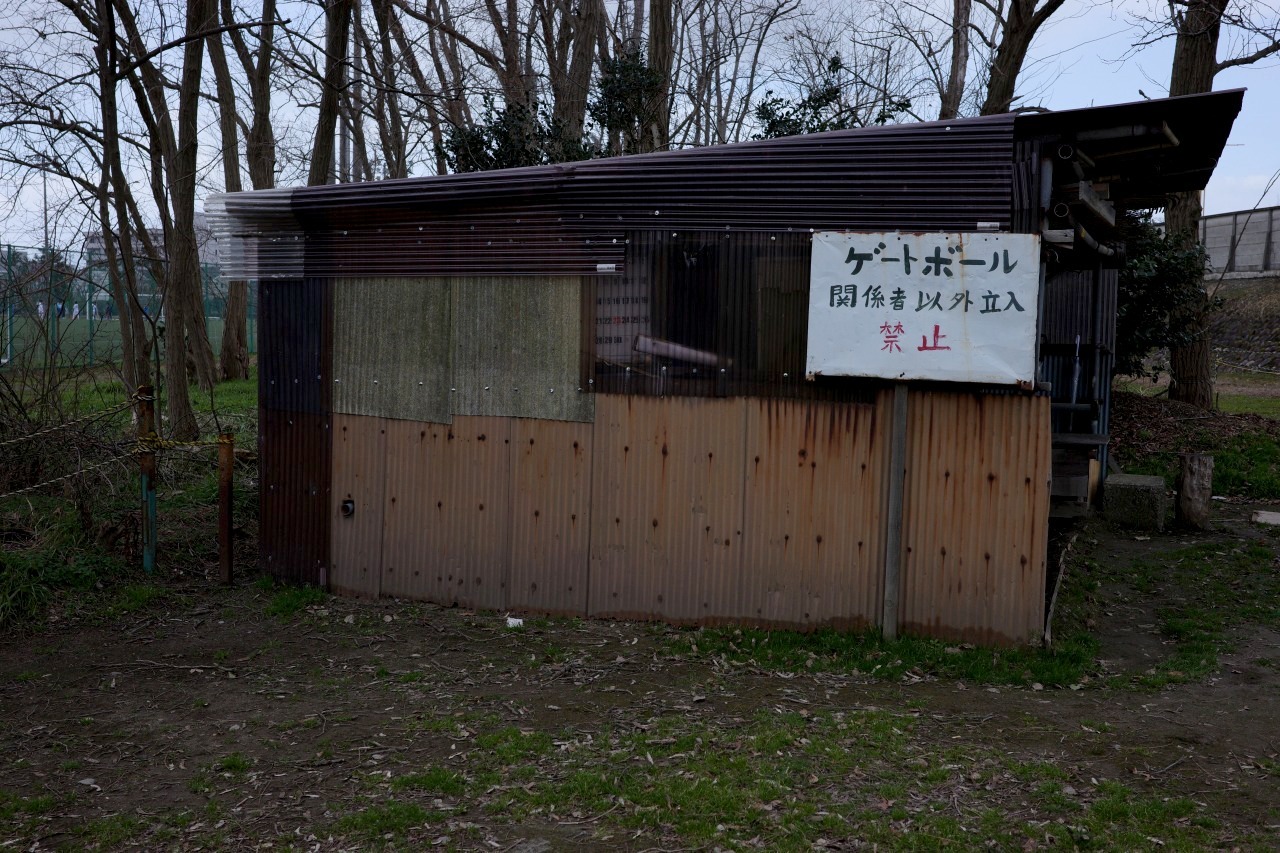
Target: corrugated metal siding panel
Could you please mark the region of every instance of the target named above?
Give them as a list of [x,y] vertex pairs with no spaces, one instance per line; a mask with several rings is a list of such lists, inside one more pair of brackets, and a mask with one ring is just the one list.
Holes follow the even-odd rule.
[[259,552],[262,571],[281,579],[324,585],[327,581],[330,548],[329,507],[331,437],[329,416],[264,409],[260,411],[259,441],[260,477]]
[[450,421],[451,354],[452,348],[450,322],[451,301],[449,279],[438,278],[394,279],[338,279],[334,284],[334,411],[345,413],[441,423]]
[[327,281],[317,279],[264,281],[259,283],[259,383],[261,404],[267,409],[318,414],[329,412],[331,347],[330,306],[331,290]]
[[1074,346],[1076,335],[1080,335],[1082,345],[1087,346],[1094,342],[1095,298],[1095,270],[1059,270],[1047,277],[1045,288],[1045,302],[1041,314],[1043,342],[1049,345]]
[[510,545],[511,421],[504,418],[456,417],[452,426],[396,420],[387,421],[388,454],[382,591],[384,595],[423,599],[441,604],[497,609],[505,606]]
[[[381,590],[386,454],[386,421],[382,419],[347,415],[334,415],[332,419],[333,450],[330,519],[332,538],[329,584],[332,591],[377,597]],[[342,503],[347,500],[354,501],[354,513],[348,517],[342,514]]]
[[[868,401],[879,383],[859,381],[813,383],[804,381],[812,236],[808,233],[731,233],[723,231],[664,232],[636,231],[628,232],[627,266],[623,276],[598,277],[591,314],[594,388],[606,393],[707,396],[756,395]],[[640,334],[705,353],[703,360],[668,358],[636,351],[634,345]]]
[[590,614],[594,616],[660,618],[679,623],[714,622],[743,615],[730,612],[731,602],[713,598],[729,585],[742,583],[743,457],[745,442],[745,401],[692,398],[652,398],[599,395],[597,402],[592,490]]
[[558,614],[583,615],[587,612],[592,475],[592,425],[574,422],[525,419],[512,419],[511,549],[507,604],[508,608]]
[[724,612],[761,624],[809,627],[828,625],[850,629],[876,624],[880,618],[884,552],[883,541],[887,439],[876,405],[753,399],[747,401],[746,492],[742,576],[720,586],[712,595],[714,602],[733,602]]
[[988,643],[1023,643],[1036,641],[1042,633],[1047,549],[1050,460],[1049,397],[1040,396],[987,396],[941,391],[917,391],[910,394],[904,520],[904,547],[899,623],[904,631]]
[[454,378],[453,411],[455,415],[521,417],[590,422],[594,414],[594,396],[583,392],[581,374],[583,285],[579,277],[523,278],[512,277],[496,278],[474,277],[453,279]]

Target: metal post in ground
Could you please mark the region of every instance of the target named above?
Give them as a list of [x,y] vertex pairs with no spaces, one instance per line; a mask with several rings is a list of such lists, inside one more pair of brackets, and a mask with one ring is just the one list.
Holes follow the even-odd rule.
[[149,385],[138,387],[139,415],[138,437],[142,448],[139,456],[141,475],[143,569],[149,574],[155,571],[157,538],[156,499],[156,464],[155,441],[157,437],[155,430],[154,387]]
[[218,451],[219,483],[219,537],[220,579],[223,584],[230,585],[233,580],[233,532],[232,519],[233,497],[234,433],[222,433],[219,438]]

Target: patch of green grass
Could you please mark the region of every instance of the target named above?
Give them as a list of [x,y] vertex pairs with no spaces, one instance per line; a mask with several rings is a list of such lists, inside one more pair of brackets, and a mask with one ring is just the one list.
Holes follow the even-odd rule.
[[1076,683],[1095,666],[1097,643],[1085,633],[1066,636],[1051,649],[1024,648],[990,649],[915,637],[905,637],[886,642],[878,632],[845,633],[829,629],[808,633],[733,628],[729,629],[702,629],[687,633],[673,642],[672,653],[724,658],[737,664],[753,664],[786,671],[854,672],[896,681],[909,673],[935,675],[986,684],[1065,686]]
[[1270,395],[1228,394],[1220,394],[1217,398],[1217,407],[1223,412],[1233,414],[1256,414],[1274,418],[1280,418],[1280,396]]
[[478,735],[475,739],[475,747],[490,753],[503,763],[509,765],[533,759],[549,753],[553,747],[552,739],[549,734],[539,731],[523,731],[513,726],[509,726],[493,732]]
[[386,840],[385,836],[402,837],[412,830],[430,823],[442,822],[445,818],[444,814],[428,811],[417,804],[392,801],[384,804],[372,806],[342,817],[333,824],[333,830],[338,833],[357,836],[369,842],[380,842]]
[[267,587],[273,594],[266,607],[266,614],[283,619],[294,616],[309,607],[323,603],[327,597],[327,593],[320,587],[306,585],[276,587],[273,582]]
[[144,823],[131,815],[118,814],[89,822],[83,827],[80,834],[88,842],[103,848],[108,848],[123,844],[141,834],[145,829]]
[[49,604],[56,600],[64,607],[75,602],[92,600],[98,584],[107,584],[129,573],[120,561],[110,556],[79,551],[77,541],[68,541],[65,545],[54,542],[47,547],[29,551],[0,551],[0,630],[41,617]]
[[217,761],[216,770],[233,775],[242,775],[248,771],[253,763],[245,756],[238,752],[234,752]]
[[[1212,453],[1214,457],[1213,494],[1261,499],[1280,499],[1280,443],[1266,433],[1243,433],[1223,441],[1218,435],[1207,429],[1200,431],[1186,450]],[[1162,476],[1170,488],[1176,484],[1180,466],[1179,454],[1172,452],[1155,452],[1140,458],[1129,457],[1120,460],[1128,473]]]
[[153,584],[131,584],[118,589],[102,610],[105,617],[114,618],[143,610],[155,603],[166,598],[168,594],[166,590]]
[[212,784],[208,772],[204,769],[196,771],[188,781],[187,788],[191,793],[200,795],[212,792]]
[[52,810],[57,804],[57,800],[54,796],[44,795],[31,797],[21,796],[0,788],[0,821],[8,822],[20,815],[27,815],[34,816],[44,814]]
[[416,791],[447,796],[460,796],[466,791],[466,782],[461,774],[438,767],[431,767],[424,771],[400,776],[391,781],[393,790],[402,791]]
[[1201,678],[1218,667],[1218,655],[1234,647],[1234,632],[1246,624],[1280,628],[1280,574],[1276,570],[1277,555],[1273,546],[1257,543],[1203,543],[1162,555],[1158,560],[1134,560],[1125,579],[1134,587],[1148,595],[1159,594],[1161,603],[1156,613],[1161,633],[1172,641],[1172,654],[1138,680],[1151,687]]

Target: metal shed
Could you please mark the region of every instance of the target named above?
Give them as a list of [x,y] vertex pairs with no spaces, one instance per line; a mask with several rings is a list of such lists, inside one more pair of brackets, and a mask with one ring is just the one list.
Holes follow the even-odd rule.
[[[857,628],[893,622],[904,631],[990,643],[1034,643],[1044,632],[1048,522],[1052,495],[1081,499],[1106,444],[1116,285],[1115,209],[1163,205],[1166,192],[1204,188],[1242,102],[1241,91],[1098,108],[893,126],[497,172],[231,194],[211,200],[208,211],[223,233],[224,275],[256,279],[260,290],[261,560],[266,572],[354,594],[410,597],[468,607],[707,624]],[[890,463],[895,390],[889,380],[805,376],[812,234],[826,231],[1040,234],[1036,376],[1023,386],[915,382],[908,388],[902,471]],[[889,524],[894,479],[902,484],[900,528]],[[892,562],[899,591],[886,609],[885,570]]]

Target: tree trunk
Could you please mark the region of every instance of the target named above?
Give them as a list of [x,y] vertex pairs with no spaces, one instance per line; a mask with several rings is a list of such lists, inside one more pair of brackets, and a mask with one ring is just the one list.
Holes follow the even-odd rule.
[[1063,4],[1066,0],[1047,0],[1043,6],[1036,10],[1036,0],[1012,0],[1002,28],[1000,44],[990,70],[987,94],[981,111],[982,115],[1000,114],[1010,111],[1016,92],[1016,85],[1032,41],[1039,29]]
[[167,406],[171,434],[180,439],[193,439],[199,435],[188,392],[187,358],[192,358],[197,379],[205,390],[212,390],[214,377],[212,354],[204,321],[201,272],[194,222],[198,142],[198,114],[203,58],[204,39],[192,37],[214,26],[217,13],[212,0],[188,0],[186,34],[189,39],[183,46],[183,63],[178,96],[177,146],[173,155],[169,184],[173,221],[167,246],[168,264],[165,293],[166,328],[165,355]]
[[334,166],[335,132],[339,115],[340,87],[344,76],[354,0],[326,0],[325,68],[307,185],[322,185],[330,182]]
[[650,0],[649,13],[649,37],[647,63],[649,68],[656,73],[660,82],[658,90],[647,105],[645,119],[646,123],[638,143],[639,152],[666,151],[670,144],[670,119],[671,107],[670,98],[674,60],[674,44],[673,7],[672,0]]
[[[152,384],[146,326],[139,321],[142,313],[138,310],[136,271],[127,206],[122,194],[124,187],[119,141],[116,70],[118,66],[113,12],[110,0],[96,0],[98,23],[96,53],[99,69],[99,93],[102,127],[102,169],[98,202],[110,290],[118,311],[121,342],[121,372],[127,394],[132,395],[139,386]],[[113,197],[119,240],[111,227]]]
[[1212,479],[1214,460],[1212,455],[1200,453],[1186,453],[1181,455],[1181,466],[1178,484],[1178,495],[1176,507],[1176,516],[1180,524],[1202,530],[1208,528],[1211,511],[1212,495]]
[[946,88],[942,94],[939,121],[957,118],[964,91],[969,53],[969,27],[973,0],[954,0],[952,28],[952,48],[950,68]]
[[[1170,96],[1210,92],[1217,69],[1216,57],[1220,32],[1220,20],[1229,0],[1192,0],[1183,13],[1175,17],[1177,36],[1170,80]],[[1211,348],[1207,322],[1209,298],[1203,290],[1190,318],[1188,330],[1192,336],[1190,343],[1170,349],[1170,399],[1188,403],[1208,411],[1213,406],[1213,386]],[[1202,208],[1199,192],[1173,194],[1168,201],[1165,220],[1167,233],[1188,235],[1197,240]]]
[[[219,107],[224,181],[226,192],[242,192],[234,89],[220,32],[207,36],[210,64],[214,72]],[[223,312],[223,333],[219,358],[219,380],[247,379],[249,375],[247,344],[247,283],[239,280],[228,282],[226,301]]]

